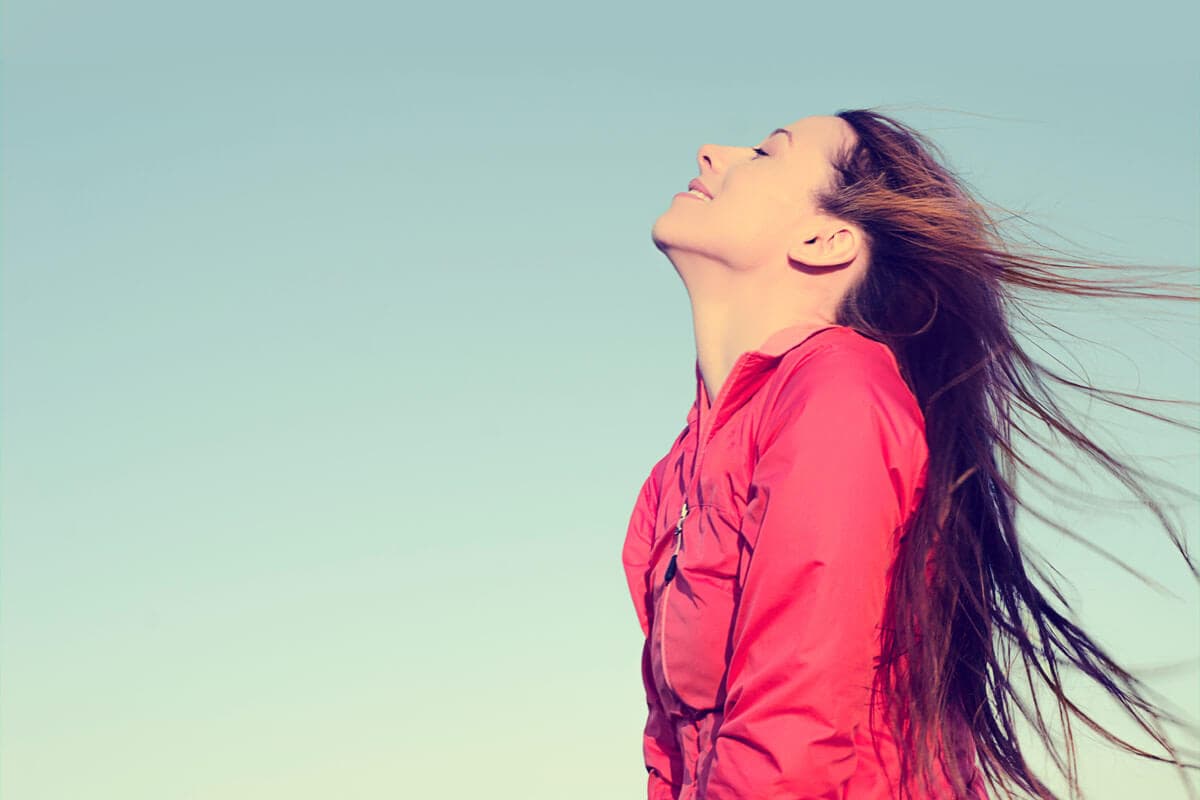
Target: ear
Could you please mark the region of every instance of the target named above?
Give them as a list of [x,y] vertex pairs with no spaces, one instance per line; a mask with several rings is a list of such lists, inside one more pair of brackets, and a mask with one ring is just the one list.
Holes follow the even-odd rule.
[[828,219],[809,224],[798,230],[788,250],[788,256],[792,260],[808,266],[821,267],[849,264],[857,257],[862,244],[862,234],[857,228],[841,220]]

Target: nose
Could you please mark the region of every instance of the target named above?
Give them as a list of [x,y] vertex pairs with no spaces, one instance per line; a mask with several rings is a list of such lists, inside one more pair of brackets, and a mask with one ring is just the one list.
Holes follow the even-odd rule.
[[705,144],[699,148],[697,156],[697,162],[700,167],[701,173],[719,171],[723,166],[723,160],[720,155],[720,147],[712,144]]

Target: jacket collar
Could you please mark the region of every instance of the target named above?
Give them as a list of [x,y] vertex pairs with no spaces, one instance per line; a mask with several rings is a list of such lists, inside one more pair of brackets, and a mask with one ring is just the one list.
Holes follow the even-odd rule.
[[737,359],[715,399],[709,398],[697,358],[695,362],[696,398],[688,415],[688,426],[694,428],[700,421],[702,441],[707,441],[734,413],[752,397],[767,379],[786,353],[797,347],[816,333],[833,328],[847,327],[840,325],[817,325],[806,323],[789,326],[775,331],[756,349],[744,352]]

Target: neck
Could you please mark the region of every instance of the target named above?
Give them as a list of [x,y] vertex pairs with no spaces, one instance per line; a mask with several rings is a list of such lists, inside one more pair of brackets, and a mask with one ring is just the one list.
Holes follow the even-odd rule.
[[[818,327],[834,323],[835,306],[815,292],[803,293],[804,284],[796,280],[787,293],[752,285],[750,281],[729,280],[722,291],[706,295],[692,294],[692,310],[698,365],[711,404],[715,402],[718,394],[738,358],[747,351],[757,350],[775,332],[791,326],[809,324]],[[808,289],[817,289],[811,282]]]

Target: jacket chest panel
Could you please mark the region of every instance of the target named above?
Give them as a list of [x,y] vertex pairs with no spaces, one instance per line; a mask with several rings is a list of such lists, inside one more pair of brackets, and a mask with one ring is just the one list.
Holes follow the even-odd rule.
[[677,713],[685,715],[722,706],[732,620],[738,593],[739,573],[748,554],[740,531],[751,469],[748,456],[746,425],[734,423],[721,429],[703,447],[696,474],[692,472],[696,445],[687,441],[681,444],[665,477],[650,565],[652,589],[651,662],[661,698]]

